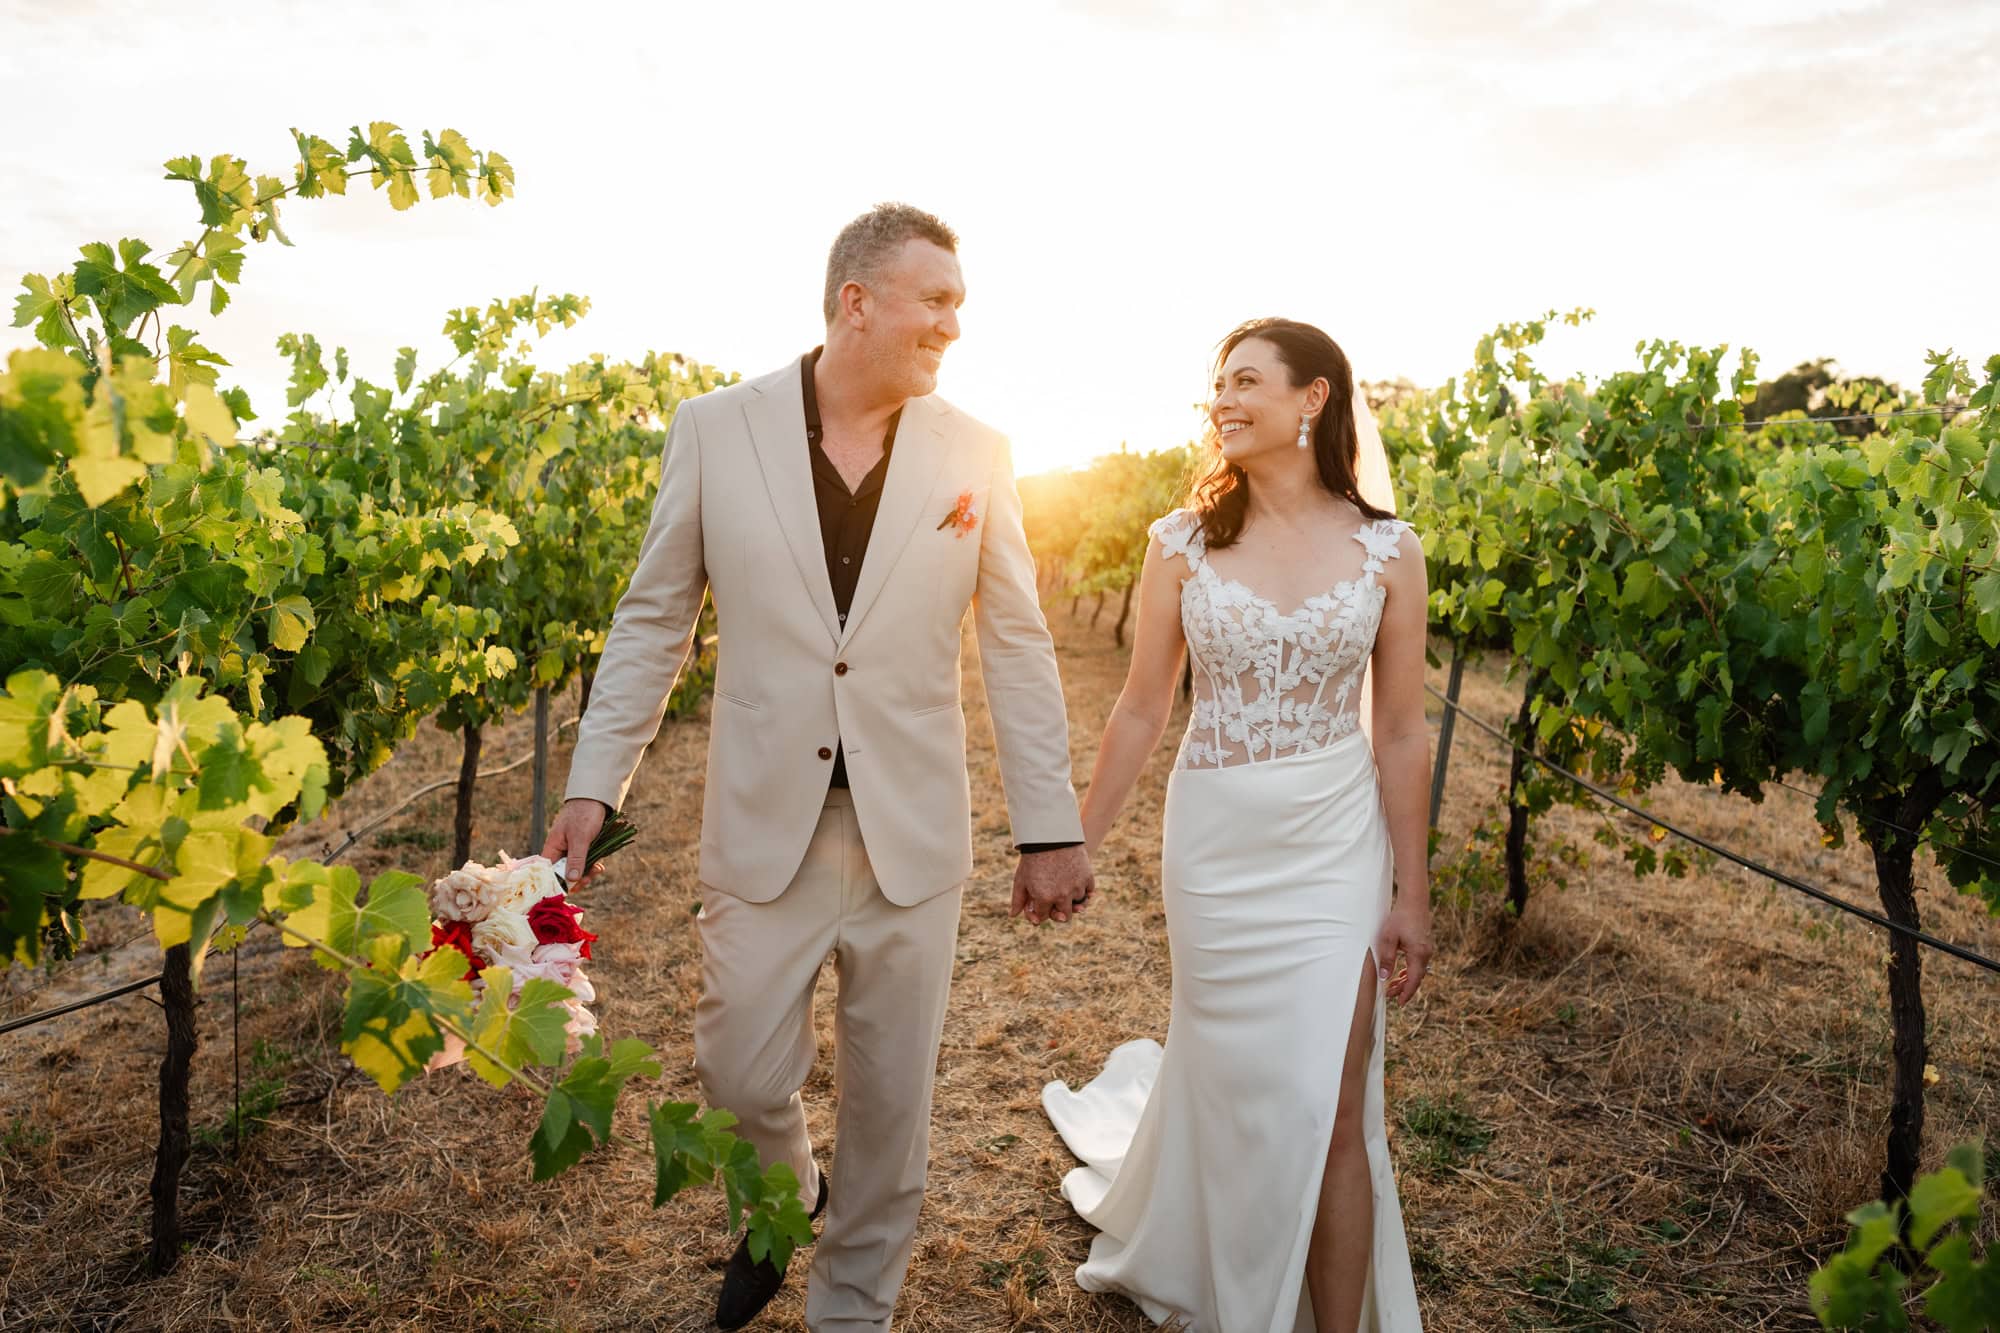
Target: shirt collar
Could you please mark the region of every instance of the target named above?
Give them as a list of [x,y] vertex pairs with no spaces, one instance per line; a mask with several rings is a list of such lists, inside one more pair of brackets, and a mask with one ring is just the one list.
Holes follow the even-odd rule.
[[815,347],[802,357],[801,370],[804,416],[808,441],[812,445],[819,444],[823,431],[822,423],[817,401],[815,381],[815,367],[825,347],[821,345]]

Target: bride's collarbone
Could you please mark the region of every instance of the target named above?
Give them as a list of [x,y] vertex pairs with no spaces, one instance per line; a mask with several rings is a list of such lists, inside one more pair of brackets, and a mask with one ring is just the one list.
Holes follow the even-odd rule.
[[1306,537],[1289,534],[1261,541],[1247,532],[1227,549],[1209,554],[1206,562],[1218,579],[1246,590],[1259,599],[1283,610],[1301,608],[1363,578],[1367,553],[1355,539],[1362,524],[1341,524],[1339,531]]

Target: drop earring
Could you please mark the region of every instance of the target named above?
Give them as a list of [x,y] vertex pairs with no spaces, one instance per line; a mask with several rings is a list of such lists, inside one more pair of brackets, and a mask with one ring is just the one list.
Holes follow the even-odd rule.
[[1311,420],[1310,416],[1302,415],[1300,421],[1297,439],[1297,447],[1302,450],[1309,449],[1311,442],[1310,438]]

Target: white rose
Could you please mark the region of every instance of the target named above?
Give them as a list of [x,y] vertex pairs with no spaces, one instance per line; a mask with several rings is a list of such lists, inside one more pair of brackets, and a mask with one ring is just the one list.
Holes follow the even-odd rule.
[[489,914],[491,907],[484,881],[462,868],[433,883],[429,895],[433,916],[442,920],[481,921]]
[[487,916],[473,925],[471,935],[474,947],[484,958],[517,969],[528,960],[536,941],[525,914],[496,905]]
[[535,857],[513,862],[502,877],[497,891],[496,904],[500,908],[524,914],[538,901],[564,891],[552,864],[543,858]]

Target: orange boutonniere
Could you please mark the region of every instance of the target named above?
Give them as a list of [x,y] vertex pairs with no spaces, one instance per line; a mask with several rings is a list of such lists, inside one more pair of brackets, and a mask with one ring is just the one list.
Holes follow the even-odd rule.
[[978,520],[978,516],[974,510],[972,492],[968,490],[960,493],[953,508],[937,526],[937,530],[941,531],[947,528],[955,528],[957,537],[962,537],[972,531]]

